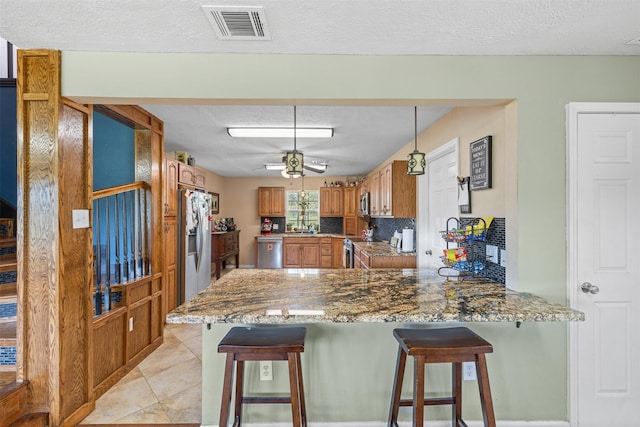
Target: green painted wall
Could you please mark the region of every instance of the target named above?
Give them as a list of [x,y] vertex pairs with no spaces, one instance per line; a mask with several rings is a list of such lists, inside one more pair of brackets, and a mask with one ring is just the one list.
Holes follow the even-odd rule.
[[[155,100],[189,102],[302,104],[323,102],[328,104],[379,103],[399,102],[409,106],[426,100],[464,106],[486,100],[517,99],[518,199],[506,201],[517,206],[518,276],[509,284],[560,303],[566,303],[565,194],[565,107],[568,102],[640,102],[640,57],[475,57],[246,55],[62,52],[62,94],[82,102],[114,102],[151,103]],[[396,348],[390,338],[391,325],[311,325],[308,351],[304,361],[310,420],[385,420]],[[496,351],[488,358],[496,413],[501,420],[565,420],[568,416],[567,324],[526,324],[518,330],[514,325],[478,324],[471,327],[493,343]],[[228,326],[215,326],[210,330],[203,329],[203,424],[216,424],[222,363],[214,348]],[[479,419],[477,392],[467,388],[465,410],[469,419]],[[277,409],[266,409],[266,419],[254,411],[247,421],[269,419]],[[332,342],[357,345],[331,351]],[[377,351],[364,351],[373,342]],[[340,386],[351,392],[345,395],[338,392]]]

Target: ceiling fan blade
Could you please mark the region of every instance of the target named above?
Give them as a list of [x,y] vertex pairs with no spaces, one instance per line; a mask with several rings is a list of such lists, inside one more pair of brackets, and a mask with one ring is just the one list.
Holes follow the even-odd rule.
[[305,163],[304,165],[303,163],[303,168],[313,172],[321,174],[325,172],[326,168],[326,165],[318,165],[311,163],[312,164]]

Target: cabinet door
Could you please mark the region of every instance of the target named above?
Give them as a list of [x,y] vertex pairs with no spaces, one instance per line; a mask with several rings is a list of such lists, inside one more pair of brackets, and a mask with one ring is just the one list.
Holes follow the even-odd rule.
[[371,216],[377,216],[381,215],[380,194],[379,195],[380,185],[380,174],[376,173],[370,177],[369,187],[370,197],[370,212]]
[[301,245],[299,244],[288,243],[283,245],[283,265],[285,268],[296,267],[301,267]]
[[353,217],[357,216],[358,212],[358,202],[356,199],[356,187],[345,187],[343,194],[344,216],[347,217]]
[[334,237],[332,240],[333,251],[332,256],[333,260],[332,265],[333,268],[343,268],[344,246],[343,239],[341,238]]
[[331,188],[331,214],[334,216],[342,216],[344,211],[343,188]]
[[355,217],[349,217],[345,216],[343,219],[343,231],[345,235],[352,236],[357,234],[357,218]]
[[202,169],[198,168],[194,168],[194,185],[199,188],[203,188],[202,189],[206,188],[206,172]]
[[164,184],[164,216],[176,216],[177,214],[178,181],[178,161],[170,159],[165,159],[164,162],[165,169]]
[[326,217],[331,216],[331,188],[327,187],[320,187],[320,217]]
[[178,162],[178,171],[179,173],[178,178],[178,182],[184,184],[190,185],[194,186],[196,182],[195,169],[188,165]]
[[392,216],[392,191],[393,163],[390,163],[380,171],[379,184],[379,193],[380,197],[378,205],[379,207],[379,211],[378,215],[388,216]]
[[271,215],[276,216],[285,216],[285,204],[284,187],[272,187],[272,196]]
[[271,214],[272,196],[272,192],[270,187],[258,187],[258,204],[259,216],[270,216]]
[[163,292],[165,300],[165,309],[167,312],[173,310],[177,305],[177,280],[176,276],[177,260],[177,224],[175,218],[169,218],[164,220],[164,265],[165,269],[164,274],[164,279]]
[[306,268],[318,268],[320,265],[320,252],[318,243],[311,244],[302,244],[302,260],[301,267]]

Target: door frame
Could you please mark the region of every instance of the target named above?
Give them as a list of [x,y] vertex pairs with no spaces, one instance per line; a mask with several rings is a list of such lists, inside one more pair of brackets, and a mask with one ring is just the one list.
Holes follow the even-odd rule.
[[[577,218],[577,160],[578,138],[578,119],[580,114],[611,113],[640,113],[640,103],[615,103],[583,102],[570,102],[566,107],[567,139],[566,162],[566,193],[567,215],[566,219],[567,231],[567,271],[566,292],[570,307],[574,309],[578,308],[578,297],[577,242],[578,238],[576,230]],[[569,367],[568,371],[569,377],[569,419],[571,427],[577,427],[578,416],[577,411],[578,381],[578,341],[577,330],[578,326],[576,322],[569,322]]]
[[[427,226],[429,212],[428,199],[429,191],[430,187],[428,177],[428,173],[418,177],[416,190],[417,194],[417,229],[420,230],[422,226]],[[459,152],[459,137],[456,137],[443,144],[425,155],[426,167],[427,172],[431,162],[451,153],[455,153],[457,169],[459,174],[460,153]],[[417,265],[421,266],[421,260],[424,260],[425,233],[419,232],[416,244],[417,258]],[[421,221],[424,213],[426,222]]]

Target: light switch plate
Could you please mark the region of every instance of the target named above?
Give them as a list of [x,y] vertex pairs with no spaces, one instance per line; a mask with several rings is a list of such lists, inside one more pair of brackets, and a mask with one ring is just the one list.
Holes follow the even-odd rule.
[[487,260],[494,263],[498,263],[498,247],[493,245],[486,245],[486,254]]
[[507,261],[506,251],[505,249],[501,249],[500,252],[500,266],[505,267],[506,267]]
[[79,210],[72,210],[72,225],[73,229],[89,228],[89,210],[85,209]]

